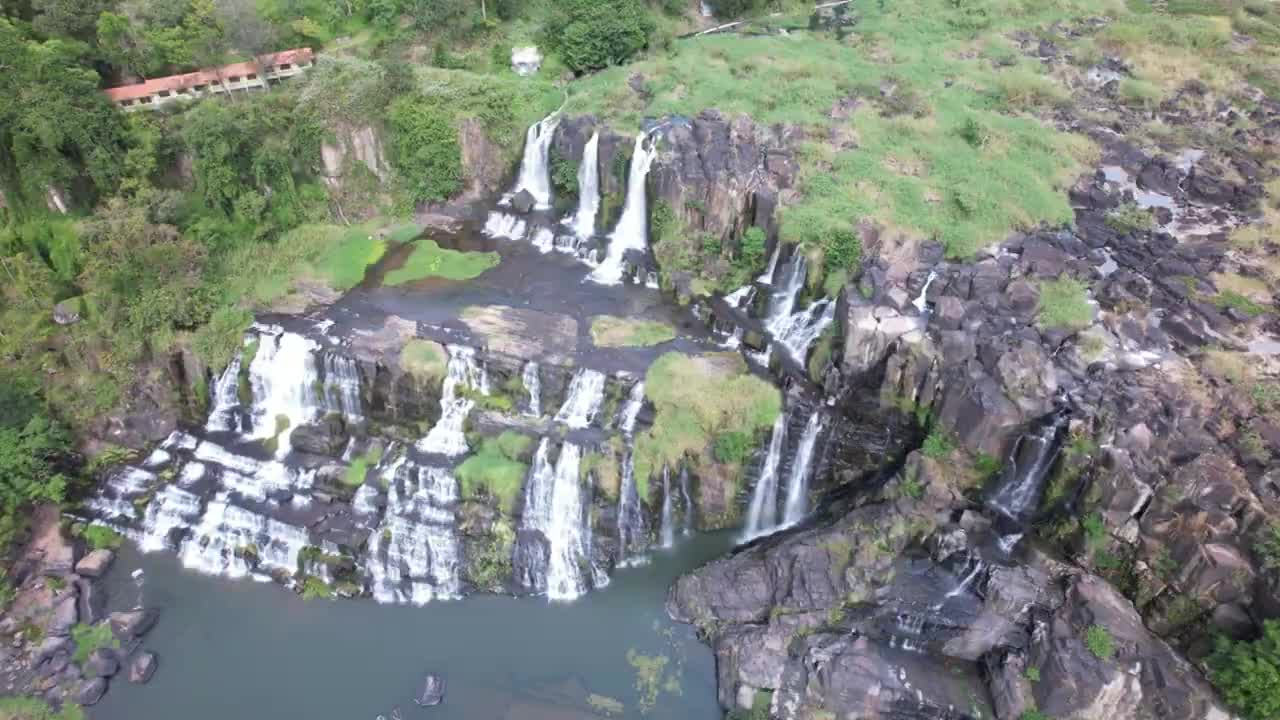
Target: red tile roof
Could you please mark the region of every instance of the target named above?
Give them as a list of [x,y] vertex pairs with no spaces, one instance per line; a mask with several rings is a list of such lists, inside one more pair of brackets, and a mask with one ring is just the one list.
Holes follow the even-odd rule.
[[[191,88],[200,85],[209,85],[219,82],[219,73],[223,81],[231,77],[242,77],[258,72],[258,65],[250,61],[223,66],[216,71],[202,71],[151,79],[141,83],[106,89],[105,93],[114,102],[143,98],[147,98],[165,90],[172,92]],[[295,48],[263,56],[263,65],[268,68],[286,64],[299,64],[310,63],[315,56],[311,48]]]

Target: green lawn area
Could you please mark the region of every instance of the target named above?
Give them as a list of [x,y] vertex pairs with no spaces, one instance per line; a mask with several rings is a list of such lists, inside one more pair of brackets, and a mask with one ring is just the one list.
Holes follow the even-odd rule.
[[403,284],[430,277],[436,277],[454,280],[471,280],[499,263],[501,257],[495,252],[465,252],[442,248],[436,241],[424,238],[414,242],[413,250],[403,266],[387,273],[383,283],[391,286]]
[[663,466],[676,467],[686,455],[699,456],[711,446],[714,438],[729,433],[740,433],[754,437],[761,431],[771,426],[781,409],[781,394],[775,386],[749,373],[744,360],[736,353],[719,353],[694,357],[672,352],[664,355],[652,364],[646,374],[645,393],[656,409],[653,427],[637,436],[635,446],[635,476],[641,497],[647,497],[649,477],[660,473]]
[[496,437],[483,439],[477,453],[467,458],[456,470],[463,497],[472,498],[486,496],[496,499],[500,509],[507,514],[513,514],[529,466],[522,460],[533,442],[533,438],[511,431],[506,431]]
[[670,341],[676,337],[675,329],[667,323],[610,316],[597,316],[592,320],[591,331],[593,343],[599,347],[646,347]]

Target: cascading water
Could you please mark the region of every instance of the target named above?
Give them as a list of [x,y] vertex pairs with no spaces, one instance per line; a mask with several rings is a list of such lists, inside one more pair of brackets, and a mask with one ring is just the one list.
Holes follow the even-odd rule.
[[[182,564],[186,567],[205,574],[243,577],[251,573],[251,558],[259,570],[293,573],[297,570],[299,552],[313,544],[305,528],[291,525],[235,505],[226,493],[221,493],[209,503],[199,523],[192,529],[190,538],[184,542],[179,554]],[[336,552],[336,546],[321,547],[331,552]]]
[[565,401],[555,417],[555,421],[574,429],[588,428],[594,421],[603,403],[605,378],[603,373],[583,367],[576,373],[571,382]]
[[530,126],[527,131],[522,162],[517,182],[509,194],[503,199],[502,204],[509,204],[514,196],[526,190],[533,198],[538,209],[546,209],[551,207],[551,187],[548,163],[549,148],[559,121],[558,113],[554,113]]
[[485,236],[493,238],[502,238],[510,240],[521,240],[525,237],[527,230],[527,222],[520,218],[506,213],[494,211],[489,213],[482,231]]
[[825,425],[821,412],[812,412],[800,440],[792,466],[788,484],[783,520],[784,525],[790,525],[801,521],[808,511],[808,490],[814,453],[818,437]]
[[258,439],[276,438],[277,456],[282,457],[289,452],[289,434],[288,429],[309,422],[318,416],[322,408],[321,395],[316,391],[319,378],[315,356],[316,342],[290,331],[274,335],[260,333],[258,349],[249,369],[253,400],[251,437]]
[[641,133],[636,138],[629,173],[625,204],[620,220],[612,233],[606,257],[589,277],[595,282],[612,285],[621,283],[623,275],[625,253],[630,250],[647,250],[648,222],[646,183],[648,172],[657,153],[656,144],[646,149],[647,133]]
[[528,403],[524,411],[525,416],[538,417],[542,415],[541,400],[541,393],[540,368],[537,362],[530,361],[525,364],[522,371],[522,381],[528,395]]
[[409,462],[397,462],[383,469],[382,476],[388,487],[388,507],[381,525],[371,534],[367,563],[371,578],[373,596],[378,602],[424,604],[433,600],[459,597],[461,590],[459,574],[461,555],[452,508],[458,497],[458,482],[447,468],[419,467]]
[[1062,443],[1062,434],[1068,419],[1066,413],[1058,412],[1033,432],[1022,435],[1017,442],[987,501],[987,505],[1020,526],[1026,523],[1039,503],[1046,479],[1056,459]]
[[667,548],[674,546],[675,536],[673,513],[672,493],[669,468],[664,466],[662,474],[663,498],[661,521],[661,539],[662,547]]
[[765,325],[768,330],[776,336],[779,328],[785,323],[789,322],[806,277],[806,262],[804,256],[797,251],[793,259],[786,267],[786,272],[781,285],[775,288],[770,298]]
[[212,408],[207,419],[205,427],[207,432],[231,431],[237,432],[241,429],[236,413],[240,403],[239,396],[239,379],[241,368],[241,357],[236,354],[216,382],[211,394]]
[[464,454],[469,450],[464,433],[465,420],[475,404],[460,388],[488,395],[490,391],[487,374],[477,359],[473,348],[451,344],[448,348],[449,359],[441,397],[441,417],[424,438],[418,442],[417,447],[421,452],[455,456]]
[[340,412],[348,421],[361,419],[363,410],[360,389],[360,377],[357,364],[354,360],[345,356],[326,353],[323,357],[324,377],[324,410]]
[[626,402],[619,413],[618,420],[618,428],[630,438],[634,430],[645,399],[645,385],[643,381],[637,381],[631,388]]
[[822,298],[808,308],[782,319],[771,328],[775,340],[795,362],[804,362],[810,346],[835,319],[836,303],[828,298]]
[[927,291],[938,275],[932,269],[929,273],[918,297],[913,300],[913,304],[920,313],[925,313],[927,306]]
[[584,569],[589,567],[586,515],[582,489],[579,479],[581,449],[573,443],[565,443],[554,466],[549,459],[550,439],[544,438],[539,445],[525,489],[523,514],[514,557],[518,582],[533,592],[544,592],[551,600],[572,600],[588,590]]
[[640,554],[646,549],[648,542],[644,514],[634,475],[634,430],[645,399],[645,383],[638,380],[632,387],[627,400],[618,415],[618,427],[626,438],[627,452],[623,461],[618,510],[619,547],[621,555],[624,559]]
[[781,241],[776,243],[774,251],[771,255],[769,262],[766,269],[761,275],[757,277],[757,282],[772,284],[773,279],[779,259],[782,245]]
[[535,248],[544,254],[551,252],[554,248],[555,237],[553,231],[548,228],[539,228],[533,233],[532,243]]
[[748,512],[747,524],[743,536],[743,540],[749,540],[769,532],[777,526],[778,472],[785,444],[787,417],[781,412],[773,424],[769,448],[753,493]]
[[204,509],[203,502],[199,496],[174,485],[164,485],[148,506],[142,527],[134,538],[143,553],[176,549],[180,544],[174,542],[174,533],[189,527],[198,520]]
[[583,157],[577,175],[579,200],[576,211],[568,224],[577,238],[586,239],[594,236],[596,219],[600,202],[598,156],[599,132],[594,132],[584,148]]

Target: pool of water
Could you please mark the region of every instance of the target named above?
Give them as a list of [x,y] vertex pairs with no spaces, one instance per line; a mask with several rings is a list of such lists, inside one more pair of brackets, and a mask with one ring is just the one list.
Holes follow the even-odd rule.
[[[725,552],[733,542],[731,533],[692,536],[669,551],[656,551],[648,564],[616,571],[609,587],[564,605],[542,599],[481,596],[417,607],[379,605],[369,600],[305,600],[275,585],[202,576],[181,568],[170,553],[141,555],[132,548],[123,549],[106,583],[112,609],[143,605],[161,609],[160,621],[145,639],[144,647],[159,654],[159,669],[148,686],[133,686],[119,676],[106,697],[90,713],[96,720],[211,720],[275,718],[318,720],[371,720],[398,707],[402,717],[479,720],[565,720],[606,716],[594,710],[587,697],[593,693],[623,702],[623,716],[718,720],[713,656],[688,627],[670,622],[662,608],[668,587],[678,574]],[[423,709],[411,701],[428,671],[445,677],[447,693],[444,705]],[[667,658],[661,675],[649,686],[635,667],[652,658]],[[129,575],[139,567],[146,577],[139,588]],[[652,699],[646,716],[640,706]]]

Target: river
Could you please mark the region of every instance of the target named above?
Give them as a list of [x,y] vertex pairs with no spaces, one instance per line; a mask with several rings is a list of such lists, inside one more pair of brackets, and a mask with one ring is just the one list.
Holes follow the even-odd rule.
[[[90,715],[96,720],[208,720],[284,718],[315,720],[373,720],[399,706],[403,717],[479,720],[573,720],[600,717],[585,701],[589,692],[616,699],[626,705],[622,717],[640,718],[641,677],[628,658],[629,650],[649,658],[668,657],[656,701],[646,717],[718,720],[713,653],[696,640],[692,628],[670,622],[662,608],[668,587],[678,574],[727,551],[733,540],[729,533],[690,536],[670,551],[655,551],[649,564],[616,571],[609,586],[570,603],[550,603],[543,599],[481,595],[419,607],[379,605],[369,600],[304,600],[274,584],[211,578],[183,569],[171,553],[140,554],[131,546],[123,548],[105,584],[112,609],[130,608],[138,602],[161,610],[160,622],[145,638],[144,647],[159,655],[159,670],[147,686],[130,685],[121,676]],[[443,675],[448,689],[444,705],[420,709],[411,701],[427,671]],[[146,577],[139,589],[131,573],[141,567]]]

